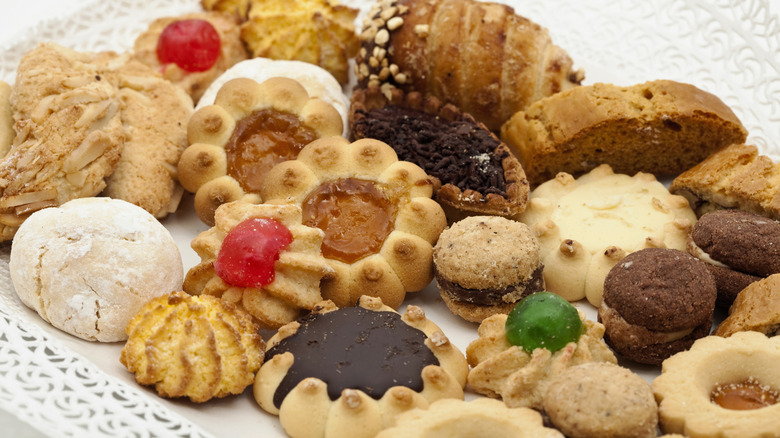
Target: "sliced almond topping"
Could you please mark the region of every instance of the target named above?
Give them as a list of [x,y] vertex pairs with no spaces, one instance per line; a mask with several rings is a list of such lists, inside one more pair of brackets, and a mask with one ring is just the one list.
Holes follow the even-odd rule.
[[83,168],[96,159],[104,154],[112,145],[111,141],[106,134],[101,131],[93,131],[82,142],[67,158],[63,164],[63,171],[66,173],[72,173]]
[[55,200],[57,196],[57,190],[53,188],[43,190],[23,193],[1,198],[0,201],[0,208],[5,209],[12,208],[24,205],[38,202]]

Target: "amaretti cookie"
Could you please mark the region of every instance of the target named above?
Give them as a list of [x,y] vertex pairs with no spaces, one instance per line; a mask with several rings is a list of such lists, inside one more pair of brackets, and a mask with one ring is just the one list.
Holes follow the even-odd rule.
[[265,362],[257,375],[254,390],[255,399],[266,412],[278,415],[285,432],[292,437],[315,437],[329,435],[360,437],[373,437],[382,430],[393,425],[398,414],[416,407],[425,407],[441,398],[462,398],[468,367],[462,353],[452,344],[436,325],[427,319],[419,307],[409,306],[403,315],[398,314],[377,298],[361,297],[357,307],[336,308],[332,302],[322,302],[311,315],[283,327],[268,342]]
[[739,331],[757,331],[771,337],[780,334],[780,274],[776,274],[752,283],[739,293],[729,309],[729,315],[718,325],[713,335],[728,337]]
[[125,327],[131,318],[149,299],[181,289],[183,270],[181,257],[177,246],[170,234],[156,219],[143,209],[124,201],[105,198],[84,198],[70,201],[57,208],[47,208],[34,213],[22,225],[12,243],[9,265],[10,274],[15,290],[23,303],[37,312],[45,320],[60,330],[86,340],[106,342],[114,342],[126,339]]
[[687,247],[690,253],[706,263],[708,268],[715,278],[718,289],[718,306],[726,308],[731,305],[738,293],[752,283],[775,273],[780,273],[780,222],[752,213],[738,210],[719,210],[702,215],[692,229]]
[[416,92],[405,93],[394,87],[373,87],[353,91],[350,110],[351,139],[374,138],[389,144],[396,152],[401,160],[413,162],[423,168],[429,175],[438,179],[434,197],[443,207],[450,223],[469,215],[496,215],[515,219],[525,209],[529,191],[529,186],[522,168],[516,158],[500,140],[482,124],[453,105],[442,103],[439,99]]
[[739,332],[728,338],[710,336],[697,340],[689,351],[679,353],[664,361],[661,375],[653,381],[652,386],[659,408],[661,431],[705,438],[752,438],[780,436],[778,421],[780,415],[780,371],[776,365],[780,359],[780,337],[767,338],[764,334],[753,332]]
[[293,79],[276,77],[260,83],[248,78],[237,78],[226,83],[217,94],[214,104],[201,108],[190,118],[188,126],[189,147],[184,151],[178,164],[179,180],[185,189],[195,194],[195,211],[203,222],[211,226],[214,222],[214,212],[219,205],[236,200],[258,203],[262,200],[258,194],[269,170],[277,163],[295,158],[305,145],[318,138],[341,135],[342,131],[341,117],[333,107],[321,100],[310,98],[303,86]]
[[543,267],[539,255],[539,245],[530,229],[523,223],[495,216],[472,216],[455,223],[444,230],[434,248],[433,259],[435,276],[442,299],[452,312],[468,321],[480,322],[487,317],[497,313],[508,313],[520,299],[544,288]]
[[324,234],[321,230],[302,224],[302,214],[299,206],[287,205],[252,204],[240,201],[220,205],[215,214],[215,226],[194,238],[191,245],[202,261],[187,272],[183,286],[186,292],[196,295],[214,295],[245,310],[256,319],[262,327],[275,329],[300,317],[302,312],[310,310],[322,299],[320,292],[320,281],[324,276],[332,275],[333,271],[320,253]]
[[599,319],[605,326],[605,340],[610,347],[624,357],[639,363],[658,365],[673,354],[688,349],[696,339],[707,336],[711,329],[717,292],[715,280],[702,262],[685,252],[673,249],[647,248],[628,255],[611,269],[604,282],[604,296],[598,311]]
[[630,86],[619,86],[601,83],[590,86],[576,87],[538,101],[523,111],[516,114],[501,127],[501,137],[519,158],[532,185],[538,185],[562,171],[578,176],[602,164],[608,164],[618,173],[633,174],[640,171],[655,174],[677,174],[695,165],[712,153],[732,144],[745,142],[747,132],[733,111],[716,96],[689,84],[665,80],[658,80]]
[[242,393],[246,387],[253,383],[255,375],[263,362],[265,345],[251,317],[240,309],[212,296],[193,297],[183,292],[176,291],[149,301],[132,318],[127,326],[128,340],[121,352],[120,361],[134,376],[139,384],[153,386],[160,396],[169,398],[186,397],[195,402],[205,402],[213,398],[219,398]]
[[269,203],[290,203],[302,207],[304,225],[322,229],[325,234],[321,252],[335,272],[321,283],[323,297],[341,307],[354,305],[361,295],[378,296],[388,306],[398,309],[407,292],[422,291],[433,279],[433,246],[447,223],[442,207],[432,199],[433,184],[425,172],[415,164],[399,160],[391,147],[377,140],[365,139],[350,143],[340,136],[315,140],[302,149],[297,159],[279,163],[268,173],[260,195]]
[[576,301],[585,298],[596,307],[601,302],[605,277],[611,268],[627,254],[643,248],[656,247],[685,250],[688,235],[696,217],[684,198],[672,195],[652,174],[639,173],[633,176],[615,174],[608,165],[603,165],[576,179],[568,173],[562,173],[541,185],[531,194],[528,207],[519,219],[529,225],[536,235],[541,247],[541,258],[544,265],[544,279],[547,290],[557,293],[570,301]]

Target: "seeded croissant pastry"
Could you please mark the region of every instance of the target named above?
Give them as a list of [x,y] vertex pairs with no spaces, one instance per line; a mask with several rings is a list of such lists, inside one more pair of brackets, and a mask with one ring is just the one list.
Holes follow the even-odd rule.
[[408,92],[413,90],[434,95],[444,101],[455,104],[494,131],[498,130],[503,122],[538,99],[575,86],[583,79],[583,72],[572,70],[572,60],[563,50],[553,44],[546,29],[514,13],[512,8],[504,5],[468,0],[380,0],[367,15],[360,38],[362,46],[356,60],[359,85],[398,86]]

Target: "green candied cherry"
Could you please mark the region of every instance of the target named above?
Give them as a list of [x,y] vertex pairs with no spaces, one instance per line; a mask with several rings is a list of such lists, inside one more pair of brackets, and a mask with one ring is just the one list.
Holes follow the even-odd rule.
[[545,291],[541,291],[528,296],[521,300],[508,315],[505,327],[506,336],[511,345],[519,346],[529,353],[538,348],[545,348],[553,352],[559,350],[570,342],[577,342],[584,330],[583,324],[575,307],[559,295]]

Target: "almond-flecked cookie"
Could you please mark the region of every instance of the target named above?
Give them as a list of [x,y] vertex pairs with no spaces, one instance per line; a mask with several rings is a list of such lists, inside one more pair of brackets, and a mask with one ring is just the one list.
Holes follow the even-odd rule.
[[330,301],[321,302],[310,315],[283,327],[268,342],[265,361],[257,375],[254,387],[254,398],[265,411],[278,416],[286,434],[296,438],[330,436],[373,437],[382,430],[393,425],[398,414],[417,407],[425,407],[442,398],[462,399],[468,368],[465,358],[434,323],[427,319],[422,309],[416,306],[409,306],[402,316],[384,304],[379,298],[362,296],[357,307],[338,308]]
[[780,274],[774,274],[764,279],[754,282],[741,291],[729,309],[729,316],[720,323],[713,334],[719,336],[727,337],[741,331],[756,331],[771,337],[780,334],[780,284]]
[[560,173],[553,179],[542,184],[532,192],[528,207],[519,219],[530,226],[539,240],[546,288],[573,302],[585,298],[597,308],[602,300],[604,279],[611,268],[627,254],[643,248],[655,247],[685,250],[687,237],[696,217],[685,199],[671,194],[653,175],[640,172],[633,176],[615,174],[608,165],[602,165],[576,179],[566,173]]
[[[215,226],[201,233],[190,244],[202,261],[187,272],[183,287],[186,292],[195,295],[214,295],[245,310],[257,320],[262,327],[276,329],[297,319],[302,311],[311,310],[322,298],[320,292],[320,281],[325,276],[332,275],[333,271],[320,253],[323,236],[323,231],[302,224],[301,208],[293,205],[252,204],[240,201],[220,205],[215,214]],[[261,259],[249,243],[243,243],[239,240],[224,252],[225,242],[233,230],[242,225],[258,219],[264,221],[271,220],[282,226],[277,229],[288,230],[289,244],[277,250],[274,260]],[[265,281],[241,277],[259,263],[268,263],[271,268],[271,275]],[[278,233],[266,234],[262,230],[250,232],[243,240],[268,242],[280,238]],[[230,256],[231,251],[240,263],[224,262],[220,271],[220,256]]]
[[6,154],[11,147],[15,133],[13,127],[13,110],[10,101],[11,87],[7,83],[0,81],[0,158],[6,155]]
[[256,373],[262,364],[265,344],[258,333],[258,328],[248,314],[230,304],[211,296],[193,297],[179,290],[149,301],[143,306],[127,325],[128,340],[121,352],[120,361],[135,377],[139,384],[153,386],[160,396],[169,398],[186,397],[195,402],[204,402],[213,399],[241,393],[253,382]]
[[510,408],[496,399],[479,398],[468,402],[456,399],[441,399],[433,403],[427,408],[418,408],[404,413],[400,415],[395,426],[381,431],[377,438],[467,438],[481,436],[496,438],[563,438],[562,434],[554,429],[544,427],[541,415],[536,411],[526,408]]
[[322,229],[326,233],[321,252],[336,273],[322,282],[322,297],[341,307],[354,305],[361,295],[378,296],[388,307],[399,308],[407,292],[421,291],[433,280],[433,246],[447,223],[442,207],[432,199],[433,186],[427,174],[415,164],[399,160],[391,147],[377,140],[365,139],[351,143],[340,137],[318,139],[303,148],[297,159],[279,163],[268,174],[261,195],[269,203],[291,203],[302,207],[304,224]]

